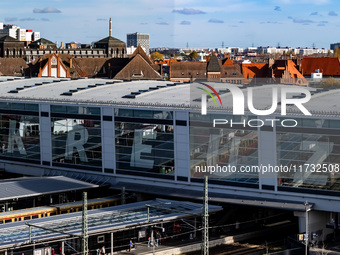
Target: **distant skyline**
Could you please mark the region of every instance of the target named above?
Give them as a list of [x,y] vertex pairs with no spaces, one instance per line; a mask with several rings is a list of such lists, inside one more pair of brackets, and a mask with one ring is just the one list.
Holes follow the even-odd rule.
[[113,19],[113,36],[126,42],[126,34],[137,32],[150,34],[150,47],[168,47],[185,48],[188,44],[190,48],[222,48],[222,41],[226,47],[273,46],[310,47],[329,48],[329,43],[340,42],[340,37],[338,33],[340,26],[340,9],[339,2],[335,0],[205,0],[172,0],[165,1],[143,0],[86,0],[78,1],[52,0],[38,1],[15,0],[1,2],[0,21],[6,24],[14,24],[23,28],[40,31],[42,37],[55,42],[71,42],[90,43],[108,36],[109,32],[109,17]]

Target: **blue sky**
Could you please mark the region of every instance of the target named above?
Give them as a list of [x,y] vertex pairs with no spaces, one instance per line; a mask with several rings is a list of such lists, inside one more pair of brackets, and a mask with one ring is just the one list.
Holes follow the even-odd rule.
[[329,48],[329,44],[340,41],[340,36],[338,32],[340,27],[340,8],[338,0],[157,0],[75,0],[71,1],[61,0],[14,0],[1,2],[0,21],[6,24],[15,24],[23,28],[41,32],[41,36],[54,42],[74,42],[89,43],[108,36],[108,21],[111,16],[113,20],[113,36],[126,42],[126,34],[136,32],[146,33],[150,34],[150,47],[187,47],[208,47],[212,48],[221,47],[223,41],[225,47],[230,46],[246,47],[251,46],[274,46],[311,47],[313,43],[317,47]]

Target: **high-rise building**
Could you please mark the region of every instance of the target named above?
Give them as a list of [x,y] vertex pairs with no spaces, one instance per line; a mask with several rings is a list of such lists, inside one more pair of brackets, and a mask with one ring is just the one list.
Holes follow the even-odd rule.
[[143,48],[147,55],[149,52],[150,43],[149,34],[144,34],[136,32],[137,33],[127,34],[127,47],[131,47],[132,46],[136,47],[139,45]]
[[[28,42],[34,41],[40,39],[40,32],[32,32],[34,31],[28,29],[24,29],[12,24],[5,24],[1,22],[0,23],[0,37],[9,36],[19,41]],[[32,36],[33,34],[33,38]]]
[[337,43],[330,44],[330,48],[331,50],[335,50],[335,48],[340,48],[340,43],[339,42]]

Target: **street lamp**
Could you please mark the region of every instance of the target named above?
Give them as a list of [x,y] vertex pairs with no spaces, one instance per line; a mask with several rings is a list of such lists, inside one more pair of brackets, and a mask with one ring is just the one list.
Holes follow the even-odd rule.
[[306,230],[305,247],[305,254],[308,255],[308,251],[309,239],[309,231],[308,224],[309,226],[308,221],[309,223],[308,216],[308,212],[311,211],[312,205],[307,202],[309,201],[305,201],[304,203],[306,215]]

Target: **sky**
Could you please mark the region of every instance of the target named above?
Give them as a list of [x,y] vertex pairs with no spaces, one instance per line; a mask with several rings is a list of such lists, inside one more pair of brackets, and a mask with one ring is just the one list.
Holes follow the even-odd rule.
[[29,0],[16,0],[8,1],[2,0],[0,10],[0,22],[7,24],[14,24],[22,28],[40,32],[42,37],[55,42],[71,42],[90,43],[107,37],[109,32],[109,17],[113,19],[113,36],[126,42],[126,34],[136,32],[150,34],[150,47],[201,48],[241,47],[260,46],[273,46],[308,47],[329,48],[331,43],[340,42],[340,7],[339,0],[80,0]]

